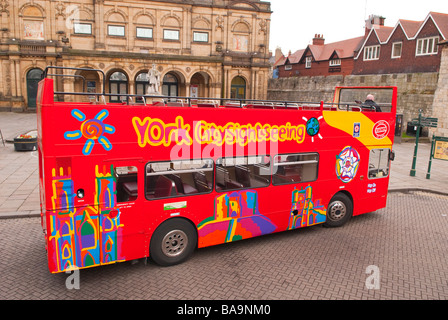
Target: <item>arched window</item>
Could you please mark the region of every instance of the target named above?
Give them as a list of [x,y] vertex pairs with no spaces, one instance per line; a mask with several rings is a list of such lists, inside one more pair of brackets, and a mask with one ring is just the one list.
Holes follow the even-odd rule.
[[[127,94],[128,82],[127,76],[122,72],[118,71],[116,71],[111,74],[109,78],[109,92],[112,94]],[[118,102],[126,100],[126,97],[122,96],[110,96],[110,102]]]
[[246,83],[245,79],[239,76],[233,78],[231,85],[231,98],[234,99],[245,99],[246,95]]
[[[149,81],[148,74],[147,72],[142,72],[138,74],[135,79],[135,90],[137,95],[144,95],[147,93],[147,89],[149,85]],[[137,97],[136,100],[137,102],[141,102],[144,100],[140,97]]]
[[162,91],[162,95],[167,96],[178,96],[178,80],[176,76],[170,73],[168,73],[164,76],[163,80]]

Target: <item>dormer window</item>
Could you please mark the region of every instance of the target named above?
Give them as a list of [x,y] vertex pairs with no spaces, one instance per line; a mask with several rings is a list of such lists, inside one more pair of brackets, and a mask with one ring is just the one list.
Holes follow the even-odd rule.
[[376,46],[369,46],[364,48],[364,61],[374,60],[378,60],[380,55],[380,46],[378,45],[374,45]]
[[341,59],[333,59],[329,61],[329,65],[330,67],[339,66],[341,65]]
[[305,68],[311,68],[312,58],[313,57],[310,56],[306,57]]
[[432,37],[420,39],[417,40],[416,53],[417,56],[426,55],[437,54],[438,50],[437,46],[438,44],[439,37],[438,36],[436,37]]

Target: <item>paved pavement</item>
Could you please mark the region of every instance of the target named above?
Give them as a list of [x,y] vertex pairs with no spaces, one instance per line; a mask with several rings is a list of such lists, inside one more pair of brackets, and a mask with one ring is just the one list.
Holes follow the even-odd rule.
[[[132,308],[142,306],[152,311],[160,309],[168,319],[174,319],[179,306],[189,305],[206,306],[209,300],[225,304],[272,305],[270,319],[295,319],[305,304],[292,300],[448,300],[448,222],[446,212],[439,209],[448,207],[448,197],[424,192],[412,192],[408,194],[396,192],[390,195],[387,208],[355,217],[342,228],[325,228],[318,226],[279,233],[197,250],[188,262],[167,268],[163,268],[143,259],[81,270],[78,289],[73,287],[75,282],[67,273],[50,274],[44,248],[44,241],[38,218],[8,219],[0,220],[1,247],[0,272],[0,300],[58,300],[158,300],[142,305],[132,304]],[[419,312],[426,309],[418,303],[395,308],[401,314],[414,308]],[[105,308],[101,304],[100,312],[117,312],[121,307]],[[331,305],[326,309],[319,308],[319,314],[328,310],[334,315],[336,305]],[[185,316],[180,319],[204,319],[199,316]],[[444,304],[431,303],[431,310]],[[167,305],[159,300],[172,300]],[[209,319],[218,319],[215,313]],[[376,309],[384,314],[384,309]],[[280,311],[283,306],[285,315]]]
[[[20,152],[14,151],[13,143],[5,143],[5,147],[0,141],[0,218],[10,218],[34,216],[39,215],[38,165],[37,151],[27,152]],[[396,160],[392,163],[390,185],[390,191],[417,190],[425,190],[448,194],[448,161],[433,160],[430,179],[426,179],[430,150],[430,143],[420,143],[418,149],[416,176],[411,178],[410,173],[414,151],[415,143],[396,143],[393,148],[396,154]],[[37,122],[35,113],[28,113],[0,112],[0,129],[5,140],[11,140],[18,135],[36,129]]]

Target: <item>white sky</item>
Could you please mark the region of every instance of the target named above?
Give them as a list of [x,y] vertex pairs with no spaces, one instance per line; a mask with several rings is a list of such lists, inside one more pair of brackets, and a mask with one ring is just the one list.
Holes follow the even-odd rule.
[[325,43],[331,43],[364,35],[365,19],[372,14],[379,15],[386,18],[385,22],[386,26],[394,27],[400,19],[423,21],[431,11],[444,13],[448,13],[448,0],[342,0],[338,1],[324,0],[305,1],[301,0],[263,0],[271,3],[272,14],[271,19],[270,48],[273,53],[278,46],[282,49],[283,54],[287,55],[289,51],[294,52],[310,44],[315,34],[322,34],[325,39]]

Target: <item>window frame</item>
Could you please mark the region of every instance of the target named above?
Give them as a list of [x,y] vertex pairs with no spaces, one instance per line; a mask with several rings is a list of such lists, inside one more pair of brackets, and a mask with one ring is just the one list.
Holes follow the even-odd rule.
[[[180,30],[176,29],[163,29],[163,40],[166,41],[180,41]],[[177,34],[177,38],[171,38],[167,37],[167,33],[165,32],[176,32]]]
[[[319,152],[307,152],[305,153],[297,153],[279,154],[273,157],[272,170],[271,177],[272,185],[274,186],[291,185],[289,184],[305,183],[314,182],[318,180],[320,157]],[[316,164],[315,171],[315,178],[310,180],[308,179],[303,179],[303,174],[300,181],[286,181],[282,183],[278,183],[274,177],[278,171],[278,167],[282,166],[295,165],[305,165],[307,164]],[[316,156],[314,160],[299,160],[295,161],[277,162],[278,157],[282,157],[283,156],[287,157],[292,156],[312,156],[312,155]]]
[[307,56],[305,59],[305,67],[306,69],[310,69],[312,65],[312,56]]
[[[74,22],[73,25],[73,33],[76,35],[92,35],[92,23],[80,22]],[[76,28],[77,26],[81,26],[86,27],[84,26],[89,26],[90,32],[77,32]]]
[[[434,55],[438,54],[438,48],[439,36],[431,36],[433,37],[418,38],[416,44],[416,56],[419,56]],[[432,44],[431,46],[433,51],[429,52],[429,50],[430,44]],[[426,42],[427,40],[426,45],[425,44],[425,40]]]
[[341,59],[339,58],[335,58],[337,59],[332,59],[329,61],[329,65],[330,67],[337,66],[341,66]]
[[[201,31],[193,31],[193,43],[205,44],[209,43],[209,39],[210,37],[209,32]],[[199,40],[195,39],[195,35],[206,35],[206,41],[202,40]]]
[[380,45],[374,45],[370,46],[366,46],[364,49],[363,61],[372,61],[379,60],[380,56]]
[[[107,34],[108,36],[119,37],[125,37],[126,35],[126,31],[125,26],[121,25],[117,25],[109,24],[107,26]],[[110,27],[122,29],[123,30],[123,34],[113,34],[112,35]]]
[[[270,155],[256,155],[252,156],[244,156],[226,157],[222,157],[217,160],[215,166],[215,176],[214,187],[216,192],[226,192],[240,190],[257,189],[261,188],[265,188],[271,185],[272,179],[272,172],[271,168],[272,158]],[[259,158],[266,158],[267,156],[269,159],[269,165],[264,167],[263,170],[267,170],[268,174],[264,175],[259,174],[258,177],[265,177],[269,180],[267,182],[266,180],[264,185],[254,186],[247,186],[232,188],[224,188],[218,185],[218,177],[217,179],[218,171],[218,167],[225,167],[223,168],[231,167],[236,168],[237,164],[232,165],[234,166],[223,166],[219,164],[222,163],[222,160],[231,159],[236,163],[235,159],[240,159],[244,158],[247,159],[245,164],[241,165],[246,166],[253,165],[251,166],[262,165],[259,163],[249,163],[250,158],[254,159]],[[235,180],[229,180],[232,182],[237,183],[241,183],[235,176]],[[217,187],[221,188],[218,191]],[[261,183],[263,181],[257,180]],[[258,179],[255,176],[254,179]],[[230,173],[229,176],[230,179]]]
[[[146,39],[144,40],[150,39],[154,39],[154,31],[152,27],[141,27],[137,26],[136,29],[136,38],[139,39]],[[139,29],[144,30],[149,30],[151,31],[151,35],[150,37],[139,35]]]
[[[199,195],[209,194],[213,191],[214,179],[214,175],[215,167],[213,159],[209,158],[203,159],[190,159],[176,160],[154,161],[150,161],[146,163],[144,172],[145,176],[145,185],[144,187],[145,199],[149,201],[186,197],[194,196]],[[175,195],[171,195],[163,197],[153,198],[148,198],[148,177],[153,176],[163,176],[176,174],[200,172],[200,171],[205,172],[212,172],[211,176],[211,180],[212,186],[208,192],[202,192],[198,191],[197,193],[184,194],[178,193]],[[173,163],[179,163],[183,162],[190,163],[195,163],[193,162],[198,161],[204,164],[209,163],[211,164],[211,167],[203,167],[195,169],[169,170],[150,172],[148,171],[148,167],[153,164],[161,164],[165,163],[169,165]],[[174,181],[169,178],[174,183]]]
[[[116,203],[123,203],[130,202],[134,201],[138,199],[140,193],[138,188],[139,172],[138,167],[134,165],[127,166],[123,165],[118,165],[113,167],[114,173],[114,177],[116,180]],[[136,193],[138,194],[134,195],[126,191],[124,184],[129,181],[124,182],[120,181],[120,177],[130,177],[128,176],[134,177],[135,175],[135,183],[137,187]],[[128,197],[128,200],[122,200],[122,196],[121,189],[125,191]],[[125,167],[127,172],[119,173],[119,169],[125,169]],[[131,171],[131,168],[135,169],[135,171]],[[131,190],[128,188],[129,192]]]
[[[392,42],[391,57],[393,59],[401,58],[402,54],[403,46],[403,42],[394,42],[393,44]],[[395,49],[395,47],[398,45],[400,45],[400,54],[398,55],[394,55]]]
[[[390,148],[384,147],[382,148],[375,148],[370,150],[369,155],[368,177],[369,180],[374,180],[384,178],[386,178],[390,176],[390,164],[391,160],[390,156],[392,152]],[[374,150],[381,150],[380,154],[378,158],[378,163],[376,167],[371,167],[372,161],[372,151],[376,151]],[[382,158],[381,153],[385,150],[389,151],[388,152],[385,156],[387,160],[387,168],[382,168],[381,165]],[[384,175],[384,169],[387,169],[387,175],[385,175],[379,176],[381,169]],[[374,176],[372,172],[377,171],[376,175]]]

